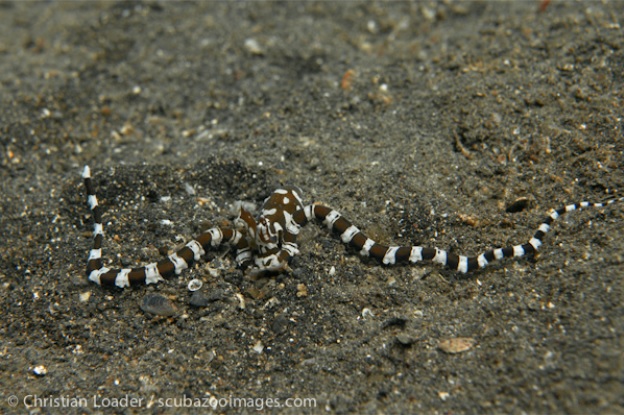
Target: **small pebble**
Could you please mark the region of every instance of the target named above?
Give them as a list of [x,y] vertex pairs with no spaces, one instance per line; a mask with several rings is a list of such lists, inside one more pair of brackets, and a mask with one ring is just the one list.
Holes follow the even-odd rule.
[[396,335],[396,340],[400,343],[405,346],[408,346],[413,344],[417,342],[418,340],[416,337],[409,333],[400,333]]
[[453,338],[442,340],[439,344],[439,348],[446,353],[453,354],[464,352],[471,349],[476,343],[475,338],[459,337],[457,338]]
[[285,333],[288,330],[289,322],[288,318],[282,315],[281,315],[276,318],[271,327],[272,331],[277,335]]
[[317,358],[313,357],[314,358],[309,358],[302,361],[301,364],[302,365],[312,365],[316,364],[317,360]]
[[47,375],[48,371],[46,367],[42,365],[39,365],[33,368],[33,373],[37,376],[43,376]]
[[220,289],[218,289],[211,291],[207,296],[208,300],[211,302],[219,301],[224,300],[227,298],[225,291]]
[[296,296],[299,297],[305,297],[308,295],[308,291],[306,285],[302,283],[298,284],[297,285],[297,291]]
[[174,306],[169,299],[159,294],[148,294],[144,296],[140,307],[144,312],[160,316],[170,317],[176,314],[176,310]]
[[506,208],[506,212],[509,213],[515,213],[520,212],[524,210],[528,207],[529,203],[529,199],[525,197],[521,197],[517,199],[510,205]]
[[189,301],[190,305],[194,306],[195,307],[205,307],[210,303],[210,299],[204,295],[201,291],[195,291],[191,296],[190,300]]

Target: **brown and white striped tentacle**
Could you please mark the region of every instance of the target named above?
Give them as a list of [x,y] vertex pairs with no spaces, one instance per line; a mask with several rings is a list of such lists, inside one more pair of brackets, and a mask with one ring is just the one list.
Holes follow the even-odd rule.
[[[454,254],[434,247],[410,246],[388,246],[382,245],[370,239],[348,220],[335,210],[320,204],[312,204],[304,207],[305,220],[310,221],[314,219],[321,221],[331,230],[340,236],[343,243],[348,244],[357,249],[362,256],[372,257],[387,265],[402,263],[417,263],[421,261],[431,261],[462,273],[466,273],[486,266],[493,261],[511,257],[521,257],[535,253],[541,246],[545,235],[550,229],[553,222],[566,213],[589,207],[603,207],[618,202],[624,202],[624,196],[599,203],[585,202],[568,205],[552,211],[543,221],[533,236],[527,243],[488,250],[476,256],[467,256]],[[305,222],[299,217],[299,221]]]
[[236,230],[215,227],[208,230],[189,242],[179,250],[158,262],[135,268],[110,269],[104,266],[102,260],[102,245],[104,233],[100,209],[91,179],[90,168],[86,165],[82,174],[87,192],[88,204],[93,216],[94,224],[94,244],[89,254],[86,272],[89,280],[101,285],[122,287],[156,283],[165,279],[179,274],[201,258],[209,248],[215,248],[224,243],[231,244],[237,244],[243,235]]
[[566,213],[579,209],[591,207],[603,207],[624,200],[624,196],[599,203],[584,202],[568,205],[552,211],[543,221],[533,236],[527,243],[488,250],[476,256],[457,255],[434,247],[410,246],[385,246],[370,239],[337,211],[320,204],[304,205],[296,189],[276,189],[264,202],[260,216],[256,219],[243,207],[235,221],[236,229],[216,227],[210,229],[189,242],[179,250],[161,261],[136,268],[110,269],[104,266],[102,260],[102,244],[104,235],[101,215],[91,178],[89,167],[85,166],[83,176],[88,198],[88,203],[94,217],[94,242],[88,258],[87,275],[90,280],[99,284],[122,287],[134,285],[155,283],[180,273],[202,257],[207,249],[225,244],[236,245],[237,250],[236,263],[243,268],[251,267],[251,273],[287,271],[290,259],[299,253],[296,240],[301,228],[313,220],[321,221],[331,230],[340,235],[342,241],[354,247],[364,256],[372,257],[387,265],[402,263],[417,263],[421,261],[430,261],[463,273],[486,267],[490,262],[510,257],[521,257],[535,253],[540,247],[553,222]]

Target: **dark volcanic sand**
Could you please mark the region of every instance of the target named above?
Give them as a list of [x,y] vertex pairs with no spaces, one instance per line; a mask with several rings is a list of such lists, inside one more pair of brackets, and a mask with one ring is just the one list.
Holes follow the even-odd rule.
[[[205,413],[211,408],[166,408],[160,399],[245,398],[248,408],[220,406],[216,412],[255,413],[259,404],[268,412],[299,413],[624,413],[624,216],[622,206],[578,212],[558,221],[537,258],[503,262],[465,277],[433,265],[385,267],[361,258],[320,226],[308,226],[300,239],[301,254],[292,262],[293,274],[254,279],[235,269],[232,252],[219,251],[183,275],[155,286],[113,291],[88,282],[84,274],[92,224],[79,174],[84,164],[91,164],[106,224],[105,256],[112,266],[132,266],[153,261],[212,224],[223,224],[237,199],[259,203],[279,185],[299,185],[307,201],[318,200],[335,207],[378,241],[436,246],[471,255],[493,246],[527,242],[548,209],[569,202],[603,199],[623,193],[622,89],[624,78],[623,2],[551,2],[541,11],[539,2],[344,3],[0,2],[0,182],[0,287],[0,413],[26,413],[24,397],[48,398],[30,413]],[[177,308],[174,317],[155,317],[140,310],[145,295],[162,294]],[[446,354],[439,346],[446,338],[474,338],[475,345],[460,354]],[[190,278],[202,279],[206,306],[193,307],[186,286]],[[316,408],[267,408],[288,398],[316,400]],[[530,204],[516,214],[504,209],[523,196]],[[48,406],[85,403],[85,407],[65,409]]]

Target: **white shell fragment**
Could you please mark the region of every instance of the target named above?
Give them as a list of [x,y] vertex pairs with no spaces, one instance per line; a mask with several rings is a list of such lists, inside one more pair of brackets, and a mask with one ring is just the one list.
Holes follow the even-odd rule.
[[264,51],[260,44],[256,39],[252,38],[247,38],[244,42],[244,46],[246,50],[250,53],[254,55],[259,55],[263,54]]
[[370,318],[374,318],[375,316],[375,315],[371,309],[367,307],[366,307],[362,309],[361,314],[361,315],[363,319]]
[[260,354],[263,352],[264,348],[264,346],[261,341],[257,341],[255,345],[254,344],[253,349],[256,353]]
[[192,292],[197,291],[202,287],[203,283],[201,280],[197,279],[192,279],[194,280],[189,281],[188,286],[188,290]]

